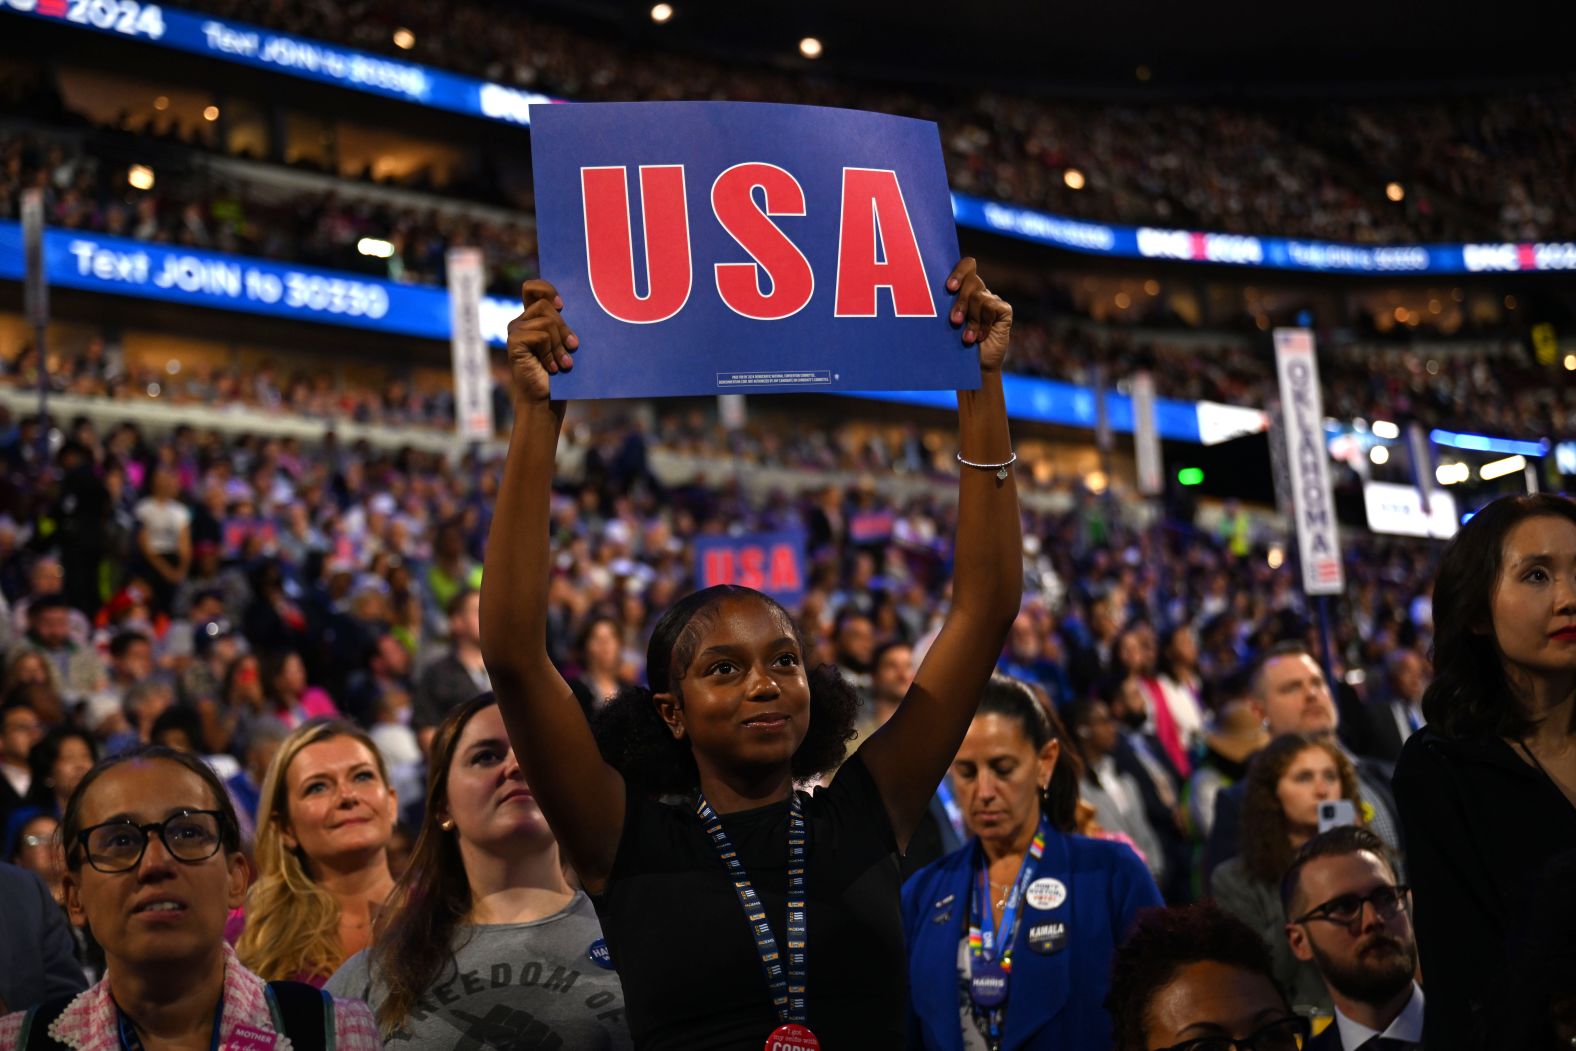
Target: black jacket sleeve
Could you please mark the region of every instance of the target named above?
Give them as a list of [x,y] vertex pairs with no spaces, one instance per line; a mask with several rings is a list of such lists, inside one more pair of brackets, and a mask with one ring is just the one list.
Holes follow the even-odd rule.
[[1487,864],[1491,861],[1475,841],[1459,778],[1451,763],[1422,733],[1409,739],[1395,770],[1393,788],[1408,847],[1408,863],[1414,903],[1413,917],[1426,991],[1425,1045],[1432,1051],[1481,1048],[1487,1022],[1486,1016],[1496,977],[1505,973],[1506,962],[1501,931],[1505,921]]

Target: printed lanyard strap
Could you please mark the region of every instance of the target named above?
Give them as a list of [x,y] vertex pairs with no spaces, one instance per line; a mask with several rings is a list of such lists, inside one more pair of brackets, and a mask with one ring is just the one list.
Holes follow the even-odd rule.
[[729,876],[753,934],[771,998],[781,1022],[805,1025],[807,1017],[806,981],[807,971],[807,937],[805,891],[806,828],[801,797],[796,792],[792,796],[789,819],[786,934],[788,954],[786,971],[763,907],[715,811],[702,795],[698,798],[696,812]]
[[[1000,970],[1010,974],[1012,952],[1021,918],[1020,909],[1030,884],[1034,880],[1038,863],[1044,852],[1048,823],[1042,818],[1012,890],[1005,904],[1000,929]],[[976,891],[971,912],[969,943],[971,956],[977,960],[993,961],[996,953],[998,929],[994,927],[989,894],[988,865],[982,851],[979,860]]]

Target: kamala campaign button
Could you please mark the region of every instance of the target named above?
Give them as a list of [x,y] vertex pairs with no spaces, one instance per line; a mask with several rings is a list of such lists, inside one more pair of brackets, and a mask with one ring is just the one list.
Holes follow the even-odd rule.
[[590,945],[587,954],[588,958],[596,965],[607,970],[613,970],[614,966],[605,939],[599,938]]
[[1067,890],[1064,884],[1056,879],[1047,877],[1034,880],[1029,886],[1026,893],[1026,899],[1031,907],[1038,910],[1052,910],[1063,904],[1067,897]]
[[1050,922],[1031,926],[1026,934],[1030,947],[1036,952],[1047,955],[1052,954],[1065,947],[1068,939],[1068,930],[1066,922]]

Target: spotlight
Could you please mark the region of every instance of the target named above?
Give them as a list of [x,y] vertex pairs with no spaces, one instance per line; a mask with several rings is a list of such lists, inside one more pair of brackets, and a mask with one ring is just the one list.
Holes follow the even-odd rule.
[[146,191],[152,189],[155,183],[155,174],[152,168],[146,165],[134,164],[129,167],[127,180],[130,186],[136,189]]
[[416,39],[414,34],[409,28],[401,27],[394,31],[392,39],[393,43],[402,50],[411,50],[415,45]]
[[1086,179],[1083,173],[1078,168],[1068,168],[1064,173],[1063,179],[1066,186],[1076,191],[1084,188],[1086,184]]
[[674,11],[673,7],[667,3],[657,3],[651,8],[650,13],[651,20],[659,25],[667,22],[673,17]]
[[817,37],[808,36],[799,41],[799,50],[802,56],[808,59],[818,59],[823,53],[823,44]]

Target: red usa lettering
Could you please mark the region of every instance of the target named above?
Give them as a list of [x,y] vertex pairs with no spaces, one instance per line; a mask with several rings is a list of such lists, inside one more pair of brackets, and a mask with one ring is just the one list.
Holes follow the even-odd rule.
[[[588,272],[593,298],[608,315],[631,324],[654,324],[676,316],[690,300],[694,279],[684,165],[641,165],[637,175],[643,224],[644,260],[636,259],[627,166],[582,167],[581,183]],[[715,178],[709,195],[713,218],[753,262],[714,263],[713,282],[721,302],[740,316],[756,320],[782,320],[806,307],[815,292],[815,275],[809,261],[773,218],[809,214],[803,187],[791,172],[766,162],[746,162],[729,167]],[[878,317],[882,288],[887,291],[895,317],[936,317],[936,312],[907,205],[895,170],[844,168],[842,178],[834,305],[836,317]],[[645,295],[637,291],[636,272],[643,261]]]

